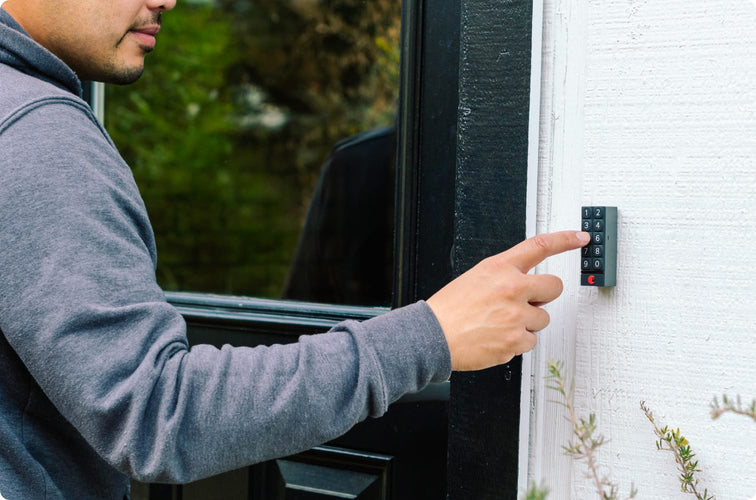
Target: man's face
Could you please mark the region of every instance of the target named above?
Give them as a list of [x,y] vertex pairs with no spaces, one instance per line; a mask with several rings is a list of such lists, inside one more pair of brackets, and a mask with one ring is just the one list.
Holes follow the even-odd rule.
[[81,79],[123,84],[130,83],[138,79],[144,69],[144,56],[154,49],[162,11],[173,9],[176,0],[8,0],[3,6],[30,34],[33,38],[68,64]]

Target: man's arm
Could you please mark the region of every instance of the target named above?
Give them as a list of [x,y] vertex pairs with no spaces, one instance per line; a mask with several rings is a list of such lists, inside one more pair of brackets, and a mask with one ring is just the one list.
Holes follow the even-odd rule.
[[[167,302],[155,281],[151,229],[130,171],[82,105],[58,102],[38,106],[4,130],[0,141],[0,330],[51,403],[47,414],[58,412],[79,431],[59,438],[71,447],[87,444],[116,469],[144,481],[185,482],[309,448],[339,436],[367,416],[381,416],[395,399],[448,377],[452,366],[442,331],[429,308],[421,302],[361,323],[347,321],[326,334],[304,337],[294,344],[254,348],[200,345],[188,348],[183,317]],[[38,428],[39,434],[71,431],[66,428]]]

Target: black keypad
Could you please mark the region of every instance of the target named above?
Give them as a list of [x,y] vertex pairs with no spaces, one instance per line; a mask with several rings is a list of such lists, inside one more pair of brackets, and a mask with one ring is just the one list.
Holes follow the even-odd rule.
[[591,233],[591,242],[581,250],[581,284],[588,286],[614,286],[616,282],[616,243],[617,211],[616,207],[592,206],[581,208],[581,226],[583,231]]

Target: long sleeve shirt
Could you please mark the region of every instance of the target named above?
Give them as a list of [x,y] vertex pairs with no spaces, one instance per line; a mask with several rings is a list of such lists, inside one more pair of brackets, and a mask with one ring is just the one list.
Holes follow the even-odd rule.
[[147,213],[129,168],[80,95],[81,82],[65,64],[29,37],[8,13],[0,8],[0,374],[0,494],[9,499],[123,499],[128,493],[128,477],[157,482],[185,482],[306,449],[340,435],[363,418],[381,416],[393,400],[449,376],[452,364],[442,330],[427,304],[420,302],[361,323],[346,321],[325,334],[302,337],[298,343],[257,348],[188,346],[184,318],[167,302],[155,279],[156,249]]

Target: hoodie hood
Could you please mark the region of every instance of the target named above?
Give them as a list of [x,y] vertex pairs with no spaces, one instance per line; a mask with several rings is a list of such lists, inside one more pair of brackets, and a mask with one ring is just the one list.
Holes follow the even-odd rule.
[[32,39],[19,23],[6,11],[0,6],[0,63],[14,68],[22,72],[48,82],[81,98],[82,92],[81,82],[75,73],[59,58]]

